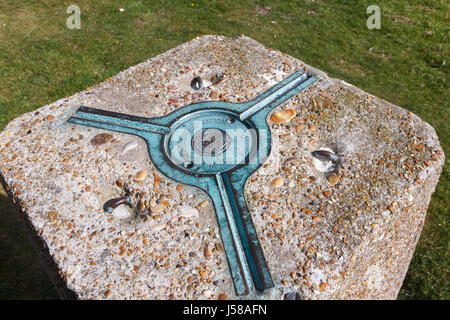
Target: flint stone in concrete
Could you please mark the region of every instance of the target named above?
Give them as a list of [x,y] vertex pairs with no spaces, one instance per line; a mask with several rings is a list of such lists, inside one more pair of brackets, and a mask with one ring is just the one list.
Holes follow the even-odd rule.
[[[428,205],[444,163],[444,155],[434,129],[414,114],[371,95],[341,80],[333,79],[293,57],[267,47],[245,36],[230,39],[220,36],[204,36],[192,40],[118,74],[100,84],[16,118],[0,134],[0,171],[3,184],[25,219],[47,263],[50,274],[63,297],[86,299],[217,299],[220,293],[232,298],[281,299],[287,294],[308,299],[394,299],[398,294],[423,225]],[[151,163],[144,141],[134,136],[65,123],[80,105],[147,117],[161,116],[190,103],[213,99],[240,102],[254,98],[285,77],[302,68],[313,70],[321,80],[269,113],[293,108],[297,115],[287,123],[275,124],[268,121],[273,135],[272,153],[263,167],[248,179],[245,190],[247,202],[275,285],[269,292],[236,298],[212,205],[198,206],[209,199],[208,195],[190,186],[179,187],[179,183],[161,175]],[[102,211],[104,201],[125,195],[125,190],[131,193],[133,217],[121,221]],[[319,149],[330,150],[340,157],[338,166],[317,163],[310,153]],[[224,80],[196,91],[189,86],[192,78],[199,75],[206,80],[224,72]],[[199,216],[180,217],[179,206],[197,208]],[[102,132],[113,136],[101,144],[90,144],[91,139]],[[280,188],[272,189],[268,186],[276,175],[286,180]],[[149,171],[144,181],[136,182],[132,178],[140,169]],[[136,139],[138,147],[122,153],[122,146]],[[204,255],[205,245],[212,251],[207,260]]]

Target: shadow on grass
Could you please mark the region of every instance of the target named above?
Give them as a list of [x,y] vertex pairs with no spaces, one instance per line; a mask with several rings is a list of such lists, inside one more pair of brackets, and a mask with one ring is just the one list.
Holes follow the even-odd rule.
[[16,210],[14,205],[4,192],[0,184],[0,287],[0,300],[7,300],[18,299],[22,300],[45,299],[59,299],[58,295],[46,273],[40,261],[25,227],[24,223]]

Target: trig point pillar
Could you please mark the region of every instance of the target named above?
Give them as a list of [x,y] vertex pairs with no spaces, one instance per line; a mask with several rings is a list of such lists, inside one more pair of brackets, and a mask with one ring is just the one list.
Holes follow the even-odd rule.
[[400,289],[422,228],[430,199],[442,170],[444,155],[434,129],[414,114],[369,94],[343,81],[335,79],[293,57],[267,47],[247,37],[202,36],[124,71],[100,84],[16,118],[0,134],[0,176],[5,189],[23,216],[62,297],[84,299],[395,299]]

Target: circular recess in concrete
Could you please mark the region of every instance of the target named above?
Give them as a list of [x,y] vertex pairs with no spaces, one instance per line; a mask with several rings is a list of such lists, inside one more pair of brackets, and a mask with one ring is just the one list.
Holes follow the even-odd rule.
[[250,154],[253,154],[256,149],[257,143],[257,138],[256,131],[248,121],[241,121],[238,115],[232,112],[225,110],[216,109],[214,110],[201,110],[195,111],[180,118],[172,125],[171,132],[164,140],[164,150],[168,158],[174,166],[189,174],[196,175],[209,175],[227,171],[237,167],[246,163]]

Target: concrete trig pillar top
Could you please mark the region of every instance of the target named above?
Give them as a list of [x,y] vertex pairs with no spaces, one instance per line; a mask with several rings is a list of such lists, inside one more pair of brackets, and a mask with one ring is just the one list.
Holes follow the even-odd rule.
[[[444,163],[444,155],[434,129],[415,115],[309,66],[297,59],[269,48],[247,37],[203,36],[199,37],[124,71],[100,84],[14,119],[0,134],[0,172],[5,188],[26,219],[49,264],[49,269],[63,296],[84,299],[234,299],[293,299],[391,299],[397,296],[422,228],[427,208]],[[316,81],[268,112],[267,122],[271,135],[270,154],[261,167],[246,180],[243,194],[273,285],[264,292],[253,290],[243,295],[237,295],[212,199],[213,195],[163,174],[152,160],[146,140],[134,135],[67,122],[81,106],[146,118],[167,116],[187,105],[204,101],[221,101],[239,104],[253,100],[297,71],[311,71]],[[107,204],[117,206],[106,213],[104,206],[108,200],[122,198]],[[200,76],[201,85],[192,81]]]

